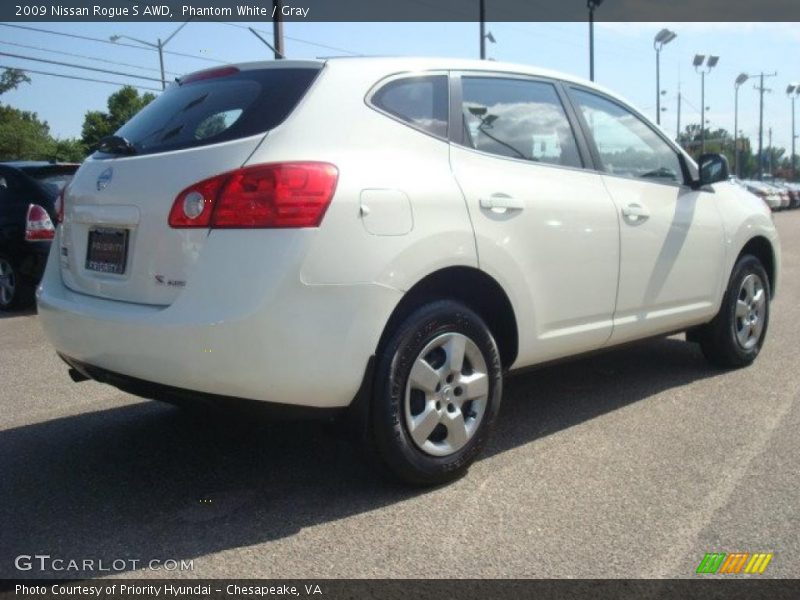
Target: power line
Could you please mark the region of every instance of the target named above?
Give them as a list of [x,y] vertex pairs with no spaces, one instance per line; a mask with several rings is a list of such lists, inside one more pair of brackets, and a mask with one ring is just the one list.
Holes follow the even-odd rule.
[[4,52],[0,52],[0,56],[6,56],[19,59],[40,62],[62,66],[87,70],[103,73],[152,81],[161,82],[161,78],[155,78],[142,75],[139,75],[87,66],[77,65],[77,64],[32,57]]
[[[305,44],[339,52],[342,52],[350,55],[357,56],[364,54],[342,48],[310,41],[290,36],[284,35],[285,39]],[[211,19],[203,19],[213,22],[233,27],[249,30],[249,27],[235,23],[222,21],[218,21]],[[257,31],[265,34],[272,35],[272,32],[253,28]]]
[[111,81],[85,77],[35,70],[25,68],[13,67],[6,65],[0,65],[0,68],[7,69],[17,69],[29,73],[51,76],[82,81],[101,83],[119,86],[124,86],[129,85],[135,88],[159,92],[163,90],[159,88],[155,88],[143,86],[135,84],[129,84]]
[[[97,57],[46,48],[12,42],[0,41],[0,44],[7,45],[29,49],[45,52],[85,59],[114,65],[130,67],[150,71],[159,72],[159,69],[122,62],[109,60]],[[175,72],[166,71],[164,72],[174,75],[181,75]]]
[[[62,32],[40,28],[16,24],[6,23],[0,23],[0,26],[8,27],[67,37],[106,44],[114,46],[122,46],[146,51],[155,52],[156,49],[124,42],[113,42],[109,40],[76,34]],[[221,64],[227,64],[227,61],[220,60],[191,54],[164,50],[164,54],[168,54],[188,58]]]

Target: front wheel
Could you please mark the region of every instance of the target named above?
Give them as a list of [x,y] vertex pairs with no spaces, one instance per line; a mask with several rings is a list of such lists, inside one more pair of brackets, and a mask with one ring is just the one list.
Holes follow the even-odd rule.
[[481,318],[466,306],[453,301],[437,301],[415,311],[402,323],[380,352],[372,410],[372,426],[377,449],[385,464],[404,481],[420,485],[436,485],[456,479],[466,471],[485,445],[499,408],[502,392],[502,370],[499,352],[493,336]]
[[770,290],[768,277],[762,264],[755,256],[745,255],[738,260],[733,270],[719,313],[711,322],[699,329],[695,335],[706,358],[714,365],[726,368],[736,368],[746,366],[753,362],[761,350],[766,335],[770,312]]

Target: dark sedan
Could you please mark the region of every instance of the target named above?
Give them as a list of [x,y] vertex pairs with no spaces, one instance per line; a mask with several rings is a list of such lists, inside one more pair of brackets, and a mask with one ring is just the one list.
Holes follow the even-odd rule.
[[78,164],[32,161],[0,162],[0,311],[30,306],[34,300],[34,290],[41,277],[57,222],[57,202],[60,192],[78,169]]

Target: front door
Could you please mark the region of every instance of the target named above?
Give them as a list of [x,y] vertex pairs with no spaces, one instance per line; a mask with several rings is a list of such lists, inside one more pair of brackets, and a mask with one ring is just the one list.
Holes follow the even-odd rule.
[[588,90],[572,88],[570,94],[591,135],[604,173],[603,180],[619,211],[621,252],[619,289],[614,321],[613,343],[676,330],[711,318],[724,278],[721,267],[724,263],[724,231],[713,192],[693,190],[687,186],[678,151],[642,119],[618,102]]

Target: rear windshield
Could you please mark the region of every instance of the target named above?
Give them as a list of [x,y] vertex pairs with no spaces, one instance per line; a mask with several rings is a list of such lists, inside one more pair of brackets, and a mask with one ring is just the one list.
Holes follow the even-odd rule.
[[279,68],[243,71],[235,74],[170,87],[115,133],[132,143],[137,154],[146,154],[206,145],[242,138],[265,132],[277,126],[288,116],[308,89],[319,71],[319,67]]
[[24,172],[38,183],[51,198],[55,198],[60,193],[61,189],[67,185],[74,175],[77,169],[77,165],[59,166],[28,169],[23,169]]

